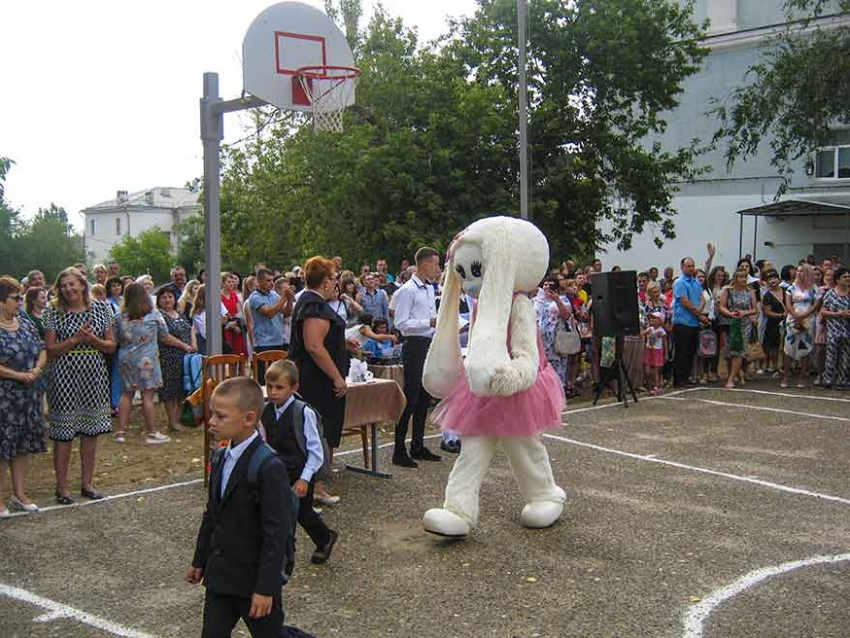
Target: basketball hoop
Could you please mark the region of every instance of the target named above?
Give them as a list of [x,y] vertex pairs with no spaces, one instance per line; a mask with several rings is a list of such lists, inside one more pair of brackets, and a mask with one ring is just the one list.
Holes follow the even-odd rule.
[[293,76],[293,93],[300,92],[305,96],[312,108],[314,131],[342,132],[343,128],[343,114],[361,73],[358,68],[350,66],[324,65],[300,67]]

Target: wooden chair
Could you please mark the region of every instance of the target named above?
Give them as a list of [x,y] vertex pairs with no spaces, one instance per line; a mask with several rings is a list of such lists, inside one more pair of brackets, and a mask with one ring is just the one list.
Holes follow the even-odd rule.
[[203,367],[201,386],[203,390],[204,446],[204,452],[203,456],[205,467],[204,481],[206,486],[209,476],[210,466],[209,461],[210,455],[214,448],[209,431],[210,405],[210,398],[217,384],[229,378],[245,375],[247,361],[243,355],[222,354],[206,356]]
[[260,384],[260,363],[264,364],[262,365],[263,374],[273,362],[287,358],[287,352],[282,350],[269,350],[264,352],[254,353],[252,364],[252,378]]

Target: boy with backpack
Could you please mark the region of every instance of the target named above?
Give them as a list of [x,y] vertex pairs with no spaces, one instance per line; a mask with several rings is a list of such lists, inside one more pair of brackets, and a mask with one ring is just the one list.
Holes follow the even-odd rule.
[[314,481],[325,461],[322,444],[321,422],[318,414],[308,405],[294,396],[299,387],[299,370],[293,361],[284,359],[276,361],[267,369],[265,376],[267,397],[269,401],[262,413],[261,422],[268,444],[277,451],[285,465],[293,490],[300,500],[299,505],[298,522],[308,534],[316,547],[311,559],[314,564],[323,564],[329,559],[339,534],[328,528],[318,513],[313,509]]
[[276,453],[262,441],[256,430],[263,407],[263,394],[259,385],[248,377],[236,377],[224,381],[217,386],[211,398],[210,432],[218,440],[230,440],[228,448],[220,448],[213,454],[208,501],[198,536],[194,557],[186,575],[187,583],[196,584],[203,579],[206,589],[202,638],[227,638],[241,617],[254,638],[277,637],[280,633],[284,616],[281,599],[281,587],[285,580],[285,571],[294,557],[294,528],[297,502],[293,498],[283,463]]

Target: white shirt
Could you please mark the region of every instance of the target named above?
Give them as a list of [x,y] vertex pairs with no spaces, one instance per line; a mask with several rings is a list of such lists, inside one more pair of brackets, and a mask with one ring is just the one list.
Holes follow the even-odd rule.
[[434,329],[431,325],[431,320],[436,318],[435,294],[433,286],[429,283],[423,282],[415,275],[394,294],[396,299],[394,323],[396,328],[405,336],[433,337]]
[[229,478],[236,464],[243,453],[251,443],[259,434],[255,431],[250,437],[233,448],[231,443],[225,452],[225,456],[221,479],[220,498],[224,495]]
[[[308,406],[304,412],[304,429],[305,445],[307,453],[307,460],[300,476],[301,479],[309,483],[315,474],[322,466],[324,459],[322,443],[319,434],[315,414],[312,408]],[[276,420],[279,420],[288,407],[294,402],[296,396],[292,395],[282,406],[274,406]]]

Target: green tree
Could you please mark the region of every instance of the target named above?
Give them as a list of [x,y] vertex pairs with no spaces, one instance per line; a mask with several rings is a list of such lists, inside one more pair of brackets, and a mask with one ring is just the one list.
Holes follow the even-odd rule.
[[143,274],[150,274],[156,283],[162,283],[169,280],[172,262],[169,239],[165,233],[158,228],[151,228],[140,233],[135,237],[128,235],[123,236],[121,241],[110,249],[110,258],[120,264],[123,271],[137,276]]
[[749,68],[743,83],[726,96],[718,99],[712,112],[719,117],[720,125],[714,139],[727,144],[725,154],[729,169],[738,161],[756,154],[764,142],[768,142],[772,153],[771,164],[784,180],[777,193],[777,198],[786,192],[788,181],[800,159],[819,147],[833,142],[835,135],[831,125],[850,122],[850,84],[844,64],[850,50],[850,25],[845,23],[826,27],[817,21],[828,10],[846,16],[850,11],[850,0],[786,0],[784,4],[787,22],[785,29],[764,47],[760,61]]
[[7,175],[14,163],[11,159],[0,157],[0,274],[10,274],[19,272],[18,264],[16,264],[16,243],[15,236],[20,224],[18,211],[12,208],[5,197],[5,183]]
[[186,271],[190,276],[196,274],[203,266],[205,262],[205,232],[204,217],[200,215],[194,215],[179,222],[176,231],[179,237],[177,261]]
[[83,237],[77,233],[69,222],[67,213],[64,208],[52,203],[48,208],[40,208],[32,220],[23,223],[16,238],[16,242],[19,264],[19,269],[22,274],[34,269],[43,270],[48,282],[54,280],[61,270],[75,263],[86,261]]

